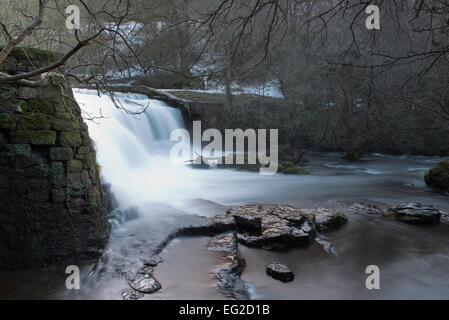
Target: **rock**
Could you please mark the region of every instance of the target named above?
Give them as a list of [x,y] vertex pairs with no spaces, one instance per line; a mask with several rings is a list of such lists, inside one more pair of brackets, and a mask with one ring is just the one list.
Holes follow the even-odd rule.
[[324,232],[330,231],[342,225],[347,222],[347,218],[344,214],[321,208],[315,209],[299,209],[285,205],[281,205],[265,208],[265,209],[260,206],[249,205],[247,206],[237,206],[228,210],[226,214],[221,215],[210,218],[202,218],[200,222],[194,225],[183,228],[177,232],[176,236],[180,236],[207,235],[211,236],[230,231],[237,231],[237,238],[238,242],[249,247],[261,248],[269,250],[280,250],[291,247],[302,246],[306,246],[312,244],[317,234],[317,231]]
[[[1,196],[0,207],[0,270],[5,271],[38,267],[77,261],[89,261],[94,258],[98,258],[108,239],[110,227],[105,210],[102,207],[103,199],[100,189],[99,175],[96,169],[72,173],[67,172],[74,156],[74,146],[80,143],[82,133],[84,140],[89,140],[88,132],[79,113],[79,107],[74,99],[64,99],[63,94],[70,96],[71,89],[61,82],[56,85],[50,85],[29,89],[19,84],[3,84],[1,89],[2,97],[0,115],[0,192]],[[49,64],[38,60],[55,55],[47,52],[17,46],[8,57],[22,57],[13,62],[17,70],[27,71]],[[63,133],[50,130],[55,119],[64,120],[52,128],[70,130],[64,140],[59,138]],[[93,149],[85,155],[90,157],[90,167],[97,167]],[[63,109],[51,101],[65,101]],[[85,163],[76,163],[77,167],[73,171],[77,171]],[[63,143],[56,148],[56,141]],[[44,99],[45,95],[55,99]]]
[[66,186],[66,176],[64,166],[62,162],[52,162],[50,172],[51,182],[54,187]]
[[68,172],[70,173],[74,173],[81,172],[83,169],[83,165],[82,161],[73,159],[75,160],[71,160],[68,164]]
[[344,160],[353,161],[360,161],[364,156],[364,152],[354,151],[347,151],[343,157]]
[[441,212],[432,206],[423,205],[419,203],[404,203],[399,205],[389,207],[387,213],[386,211],[385,216],[404,222],[412,224],[439,224],[441,216]]
[[23,87],[20,92],[20,98],[30,100],[28,99],[33,99],[37,97],[38,93],[37,89],[35,88],[27,87]]
[[54,106],[50,102],[43,100],[29,100],[27,104],[25,111],[30,112],[36,112],[48,114],[53,114],[55,110],[54,111]]
[[281,165],[279,167],[279,172],[284,174],[301,175],[309,174],[309,171],[305,170],[306,169],[301,168],[293,163],[288,161],[281,163]]
[[218,234],[227,232],[231,231],[235,231],[235,220],[231,214],[224,214],[222,215],[218,215],[214,217],[210,218],[200,218],[200,221],[193,225],[185,227],[181,229],[177,232],[177,236],[196,236],[200,235],[207,236],[214,236]]
[[262,233],[262,218],[260,217],[254,217],[242,215],[234,215],[234,219],[236,224],[236,228],[237,232],[243,234],[245,233],[253,235],[261,235]]
[[323,249],[326,253],[334,256],[338,256],[337,252],[333,244],[329,241],[323,236],[318,236],[315,240],[317,244],[321,245]]
[[140,299],[144,297],[144,294],[132,289],[125,289],[121,291],[121,295],[124,301],[125,300],[136,300]]
[[351,205],[349,208],[350,211],[357,214],[378,215],[383,215],[385,212],[385,208],[381,207],[377,205],[365,202],[359,202]]
[[336,229],[342,226],[347,223],[348,219],[346,215],[342,213],[333,211],[329,209],[319,208],[312,211],[316,223],[316,227],[319,232],[328,232],[332,230]]
[[144,265],[144,266],[155,267],[159,265],[159,264],[163,262],[163,260],[159,255],[155,255],[149,258],[143,258],[142,261]]
[[131,288],[139,292],[146,294],[150,294],[154,293],[158,291],[162,288],[161,284],[150,274],[147,274],[143,275],[139,274],[135,279],[129,281],[129,286],[130,284]]
[[262,232],[258,235],[242,233],[238,232],[238,241],[243,244],[249,247],[262,248],[270,250],[279,250],[290,247],[309,245],[312,243],[315,236],[315,228],[307,216],[301,210],[288,206],[277,205],[273,207],[264,209],[259,206],[242,206],[231,209],[229,213],[235,215],[262,219]]
[[217,287],[225,294],[231,296],[236,299],[241,300],[249,299],[249,292],[246,284],[240,277],[246,265],[245,260],[240,257],[238,253],[238,247],[237,238],[235,233],[229,233],[217,236],[211,239],[208,246],[209,250],[223,252],[227,255],[224,258],[224,263],[218,267],[214,277],[217,279]]
[[18,120],[16,116],[8,113],[0,113],[0,129],[7,130],[13,130],[17,127],[16,126]]
[[75,131],[80,129],[80,125],[78,121],[72,120],[54,119],[52,123],[51,122],[51,127],[53,130],[60,131]]
[[58,143],[60,145],[68,146],[73,147],[77,147],[81,146],[82,142],[81,136],[79,132],[61,132]]
[[429,186],[449,192],[449,161],[447,160],[445,161],[440,161],[437,166],[437,167],[430,170],[425,174],[425,181],[428,186]]
[[26,144],[6,144],[5,147],[8,156],[16,157],[17,156],[21,156],[30,157],[31,153],[31,149],[30,145]]
[[118,204],[116,199],[112,191],[112,185],[107,183],[107,184],[101,184],[104,201],[104,207],[107,213],[111,213],[114,210],[118,208]]
[[269,265],[268,265],[266,269],[266,272],[268,276],[270,276],[275,279],[285,283],[294,281],[294,275],[287,266],[281,264],[273,263]]
[[50,149],[50,153],[49,153],[51,161],[68,161],[72,159],[73,159],[73,152],[71,148],[67,147],[55,147]]
[[17,130],[49,130],[51,127],[51,118],[49,115],[42,113],[33,113],[22,117],[18,120],[17,126]]
[[54,145],[56,141],[56,132],[49,130],[17,130],[11,133],[12,138],[12,142],[18,144],[44,145]]
[[246,246],[256,248],[262,248],[268,250],[281,250],[289,247],[304,246],[312,244],[313,240],[313,235],[301,229],[289,226],[288,221],[273,216],[265,218],[264,226],[264,230],[261,236],[255,236],[243,234],[238,234],[238,238],[239,242]]

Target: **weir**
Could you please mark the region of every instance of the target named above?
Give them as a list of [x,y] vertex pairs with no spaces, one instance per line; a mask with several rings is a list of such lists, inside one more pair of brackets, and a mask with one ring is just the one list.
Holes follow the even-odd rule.
[[148,201],[161,201],[168,200],[176,192],[176,188],[184,186],[188,183],[188,168],[171,164],[169,158],[171,145],[170,140],[170,133],[176,129],[184,129],[184,124],[181,112],[161,101],[149,98],[145,95],[135,94],[115,93],[113,98],[105,94],[100,95],[94,90],[74,89],[74,95],[82,110],[82,114],[89,127],[90,136],[94,140],[97,153],[97,160],[100,166],[103,182],[112,184],[112,191],[115,195],[120,207],[143,207]]

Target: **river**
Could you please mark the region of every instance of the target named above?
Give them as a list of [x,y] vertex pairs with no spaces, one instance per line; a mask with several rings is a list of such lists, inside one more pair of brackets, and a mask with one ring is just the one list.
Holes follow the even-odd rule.
[[[116,108],[108,97],[99,97],[92,91],[82,90],[74,92],[86,119],[96,118],[88,122],[90,134],[95,142],[103,180],[111,185],[122,211],[133,207],[139,217],[114,226],[110,242],[100,263],[93,270],[91,265],[84,266],[81,291],[69,292],[63,288],[66,275],[59,269],[44,270],[33,280],[24,282],[25,275],[20,272],[10,274],[7,289],[15,297],[77,299],[121,299],[120,291],[127,288],[126,276],[138,268],[143,258],[151,256],[171,232],[195,219],[195,215],[208,216],[224,213],[229,206],[247,204],[287,204],[301,208],[320,207],[346,209],[356,202],[367,202],[384,206],[413,201],[431,205],[449,213],[449,195],[428,188],[423,181],[425,171],[435,166],[440,159],[435,157],[370,154],[361,162],[353,163],[342,160],[342,153],[308,153],[310,175],[292,176],[288,175],[262,176],[256,173],[220,169],[194,170],[180,164],[171,164],[166,155],[170,147],[169,137],[172,130],[185,127],[179,111],[161,102],[139,95],[117,94],[117,100],[128,110],[148,112],[133,115]],[[422,227],[404,224],[379,216],[346,211],[350,222],[344,227],[325,236],[335,246],[336,256],[327,254],[317,243],[306,249],[297,249],[279,253],[240,247],[240,253],[247,263],[242,276],[253,299],[449,299],[449,223],[431,227]],[[220,254],[207,250],[208,237],[174,239],[160,252],[164,261],[156,268],[155,276],[162,284],[163,289],[152,295],[146,295],[144,299],[228,299],[215,288],[214,271],[224,258]],[[284,284],[266,276],[264,267],[272,261],[287,264],[295,274],[295,282]],[[365,286],[365,268],[369,265],[378,265],[381,271],[381,290],[367,290]],[[0,289],[0,297],[5,296],[5,289]],[[43,285],[47,280],[52,286]]]

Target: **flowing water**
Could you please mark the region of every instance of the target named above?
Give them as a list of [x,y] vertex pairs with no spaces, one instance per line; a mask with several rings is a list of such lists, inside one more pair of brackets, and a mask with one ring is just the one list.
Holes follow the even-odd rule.
[[[172,164],[168,158],[172,144],[169,140],[171,131],[185,126],[180,111],[163,103],[138,94],[116,94],[116,100],[121,108],[117,108],[110,97],[97,95],[96,91],[76,90],[75,96],[88,123],[91,136],[95,143],[103,181],[111,184],[120,209],[136,208],[140,216],[113,229],[110,242],[102,260],[95,270],[85,269],[82,290],[75,294],[62,291],[55,296],[62,298],[120,299],[120,291],[128,286],[123,277],[139,268],[142,258],[151,256],[170,233],[178,227],[195,221],[196,215],[211,216],[223,213],[229,205],[252,204],[288,204],[303,208],[323,207],[342,208],[360,200],[385,205],[414,201],[433,205],[441,210],[449,211],[449,196],[426,188],[423,179],[425,171],[435,166],[440,159],[436,157],[371,155],[360,163],[342,161],[339,153],[308,153],[310,175],[300,176],[275,175],[269,176],[223,169],[193,170],[181,163]],[[328,255],[316,244],[308,248],[279,253],[241,247],[241,254],[248,262],[242,277],[247,283],[252,299],[324,299],[333,298],[350,299],[449,298],[449,228],[447,223],[425,228],[403,224],[380,217],[348,213],[349,221],[347,226],[328,235],[338,252],[338,257]],[[155,295],[147,295],[145,299],[214,299],[227,298],[215,289],[214,269],[222,263],[222,256],[206,249],[207,238],[183,238],[172,241],[161,253],[164,261],[154,273],[164,288]],[[265,276],[265,266],[272,261],[286,263],[296,274],[295,282],[283,284]],[[365,267],[374,264],[381,268],[381,291],[368,291],[365,287]],[[39,295],[35,284],[33,297]]]

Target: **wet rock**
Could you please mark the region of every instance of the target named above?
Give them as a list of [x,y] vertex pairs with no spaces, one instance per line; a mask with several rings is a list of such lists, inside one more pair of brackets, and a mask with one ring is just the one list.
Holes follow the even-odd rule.
[[234,218],[237,232],[242,234],[245,233],[253,235],[261,235],[262,233],[262,219],[261,217],[257,217],[241,215],[234,215]]
[[344,160],[353,161],[360,161],[364,156],[364,152],[360,151],[353,151],[351,150],[346,152],[343,157]]
[[160,283],[149,273],[145,273],[147,274],[138,274],[135,278],[135,279],[129,281],[129,286],[130,284],[131,288],[141,293],[147,294],[151,294],[156,292],[160,290],[162,287]]
[[294,281],[294,275],[287,266],[286,266],[282,264],[273,263],[269,265],[268,264],[266,271],[267,275],[270,276],[275,279],[285,283]]
[[385,216],[404,222],[412,224],[435,224],[439,223],[442,213],[434,207],[429,205],[423,205],[419,203],[405,203],[398,205],[389,207],[387,212],[386,212]]
[[301,168],[293,163],[288,161],[282,163],[281,164],[278,171],[281,173],[285,174],[294,175],[306,175],[311,173],[305,169]]
[[227,232],[231,231],[235,231],[235,221],[232,215],[228,214],[224,214],[222,215],[218,215],[212,218],[207,218],[201,217],[199,221],[192,225],[182,228],[176,232],[175,237],[178,236],[214,236],[218,234]]
[[313,241],[313,236],[303,230],[287,225],[289,221],[274,217],[268,217],[266,220],[263,232],[261,236],[255,236],[244,234],[238,234],[238,241],[247,247],[260,248],[268,250],[281,250],[289,247],[304,246],[310,245]]
[[324,251],[328,254],[334,256],[338,256],[338,254],[336,250],[334,245],[323,236],[318,236],[315,240],[317,244],[321,245]]
[[126,289],[121,292],[122,299],[125,300],[138,300],[144,297],[144,294],[132,289]]
[[429,186],[449,192],[449,161],[445,160],[447,161],[440,161],[437,166],[437,167],[430,170],[425,174],[425,181],[428,186]]
[[163,262],[163,260],[159,255],[155,255],[149,258],[143,258],[142,261],[144,265],[144,266],[155,267],[159,265],[159,264]]
[[226,214],[221,215],[211,218],[203,218],[199,223],[180,230],[176,235],[207,235],[211,236],[222,233],[232,231],[237,231],[237,238],[238,242],[249,247],[261,248],[269,250],[280,250],[290,247],[311,245],[318,231],[325,232],[332,230],[342,225],[348,221],[344,214],[321,208],[315,209],[299,209],[286,205],[280,205],[264,208],[262,206],[250,205],[245,206],[237,206],[228,210]]
[[269,250],[279,250],[291,247],[309,245],[312,243],[315,236],[315,228],[306,214],[300,210],[289,206],[281,205],[264,209],[260,206],[241,206],[230,209],[227,213],[237,216],[242,216],[256,218],[260,218],[262,222],[262,232],[257,235],[238,232],[238,241],[243,244],[249,247],[261,248]]
[[365,202],[358,202],[360,203],[355,203],[348,209],[352,212],[357,214],[378,215],[382,215],[386,212],[385,208],[381,207],[377,205]]
[[227,233],[227,234],[216,236],[209,241],[208,249],[212,251],[225,252],[224,263],[218,267],[215,273],[215,277],[217,280],[217,287],[225,294],[239,300],[249,299],[249,294],[248,287],[244,281],[240,278],[245,266],[245,260],[240,257],[238,253],[238,247],[237,238],[235,233]]
[[346,215],[340,212],[336,212],[332,210],[323,208],[320,208],[312,210],[312,214],[315,219],[316,227],[319,232],[328,232],[338,228],[342,226],[347,223],[348,219]]

